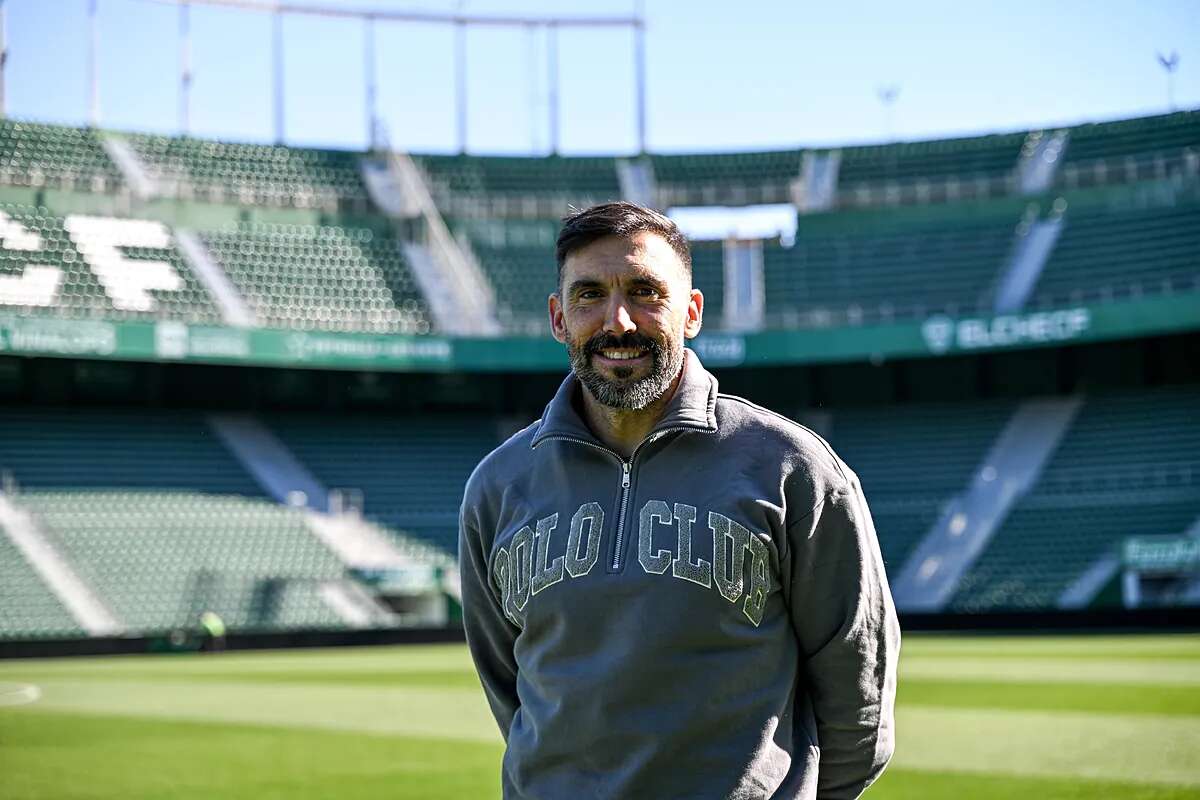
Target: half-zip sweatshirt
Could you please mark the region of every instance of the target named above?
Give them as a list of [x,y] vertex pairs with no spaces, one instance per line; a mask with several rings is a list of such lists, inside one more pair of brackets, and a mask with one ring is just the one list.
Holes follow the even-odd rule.
[[872,521],[857,478],[821,437],[794,422],[738,397],[719,394],[716,380],[688,349],[681,383],[659,422],[627,460],[594,437],[574,407],[581,386],[572,374],[564,382],[540,419],[511,438],[482,461],[467,483],[460,518],[460,564],[466,635],[489,704],[507,744],[500,776],[505,800],[722,798],[806,800],[856,798],[880,775],[893,753],[896,677],[900,633]]

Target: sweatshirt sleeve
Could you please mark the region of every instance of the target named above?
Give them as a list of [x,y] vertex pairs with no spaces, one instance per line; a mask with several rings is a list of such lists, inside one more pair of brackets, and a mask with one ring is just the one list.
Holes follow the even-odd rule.
[[513,649],[518,629],[506,618],[499,598],[490,580],[487,556],[478,530],[469,521],[474,517],[465,500],[460,516],[459,555],[464,627],[468,646],[491,710],[506,742],[512,721],[519,705],[516,687],[517,669]]
[[808,515],[788,526],[788,544],[793,550],[790,600],[793,623],[805,661],[805,672],[817,728],[820,751],[817,796],[822,800],[851,800],[860,796],[881,774],[894,752],[894,707],[900,631],[873,523],[856,477],[831,491]]

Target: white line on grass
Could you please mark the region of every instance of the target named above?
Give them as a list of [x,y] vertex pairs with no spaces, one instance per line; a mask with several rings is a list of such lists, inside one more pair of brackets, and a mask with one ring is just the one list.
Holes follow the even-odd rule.
[[41,697],[41,691],[39,687],[33,684],[0,683],[0,707],[26,705],[38,701]]

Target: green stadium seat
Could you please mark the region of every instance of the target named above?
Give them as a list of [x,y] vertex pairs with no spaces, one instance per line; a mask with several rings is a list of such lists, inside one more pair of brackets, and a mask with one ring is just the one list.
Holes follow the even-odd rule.
[[1200,200],[1193,199],[1174,206],[1089,210],[1076,213],[1068,208],[1059,239],[1034,288],[1030,304],[1042,306],[1056,306],[1164,293],[1200,291]]
[[50,187],[93,192],[112,192],[123,186],[123,181],[117,168],[102,147],[94,129],[52,125],[0,118],[0,184],[37,187]]
[[929,222],[877,232],[809,233],[802,221],[793,248],[770,244],[764,247],[764,276],[768,327],[804,327],[922,317],[934,313],[972,313],[990,308],[991,292],[1013,243],[1017,219],[1003,215],[991,218]]
[[306,528],[301,511],[254,498],[168,491],[72,491],[32,491],[20,495],[21,505],[30,510],[67,559],[131,631],[147,633],[194,626],[201,612],[216,611],[231,629],[344,628],[344,624],[322,600],[319,593],[322,582],[341,580],[346,573],[342,563]]
[[357,164],[362,154],[349,151],[311,149],[270,145],[228,143],[182,137],[169,137],[139,134],[125,134],[128,140],[143,162],[151,179],[177,186],[179,192],[190,192],[199,199],[243,204],[336,210],[366,209],[369,198]]
[[0,526],[0,639],[47,638],[71,638],[84,636],[84,632],[4,533]]
[[483,417],[428,416],[400,418],[344,419],[333,425],[324,417],[280,415],[270,420],[270,427],[326,487],[358,489],[363,493],[365,516],[390,528],[403,530],[450,554],[457,553],[457,519],[466,480],[480,460],[498,444],[493,421]]
[[0,211],[40,239],[41,247],[36,250],[0,248],[0,275],[19,275],[30,264],[44,265],[61,269],[63,276],[54,304],[47,306],[0,304],[0,310],[26,314],[92,319],[127,320],[169,319],[198,323],[220,323],[220,313],[173,245],[165,248],[133,247],[120,248],[127,259],[167,262],[181,279],[182,285],[179,291],[150,291],[156,302],[155,310],[140,311],[116,307],[98,278],[70,237],[64,218],[50,213],[46,209],[14,205],[0,205]]
[[432,328],[426,304],[395,238],[368,230],[328,227],[253,224],[201,235],[205,245],[255,311],[259,322],[265,326],[336,331],[424,334]]
[[[886,565],[892,574],[898,573],[916,545],[939,518],[946,503],[967,488],[970,478],[1015,409],[1012,402],[993,401],[965,404],[938,404],[837,410],[833,414],[828,440],[847,464],[858,474],[871,510]],[[897,469],[897,453],[904,453],[904,469]]]
[[1182,533],[1200,517],[1200,426],[1195,425],[1196,409],[1200,407],[1200,393],[1194,387],[1171,387],[1089,398],[1043,472],[1037,486],[1018,503],[978,560],[961,580],[948,610],[969,613],[991,610],[1052,609],[1063,591],[1100,557],[1113,552],[1127,536]]

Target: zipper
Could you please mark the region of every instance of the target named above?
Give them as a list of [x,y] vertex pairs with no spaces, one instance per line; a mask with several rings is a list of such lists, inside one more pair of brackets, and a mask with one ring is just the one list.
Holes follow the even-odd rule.
[[621,494],[618,521],[615,537],[613,558],[610,566],[613,571],[620,571],[622,564],[622,557],[624,546],[624,530],[631,484],[631,474],[634,462],[640,450],[645,446],[672,432],[698,429],[692,426],[675,426],[656,431],[639,443],[627,461],[615,450],[582,438],[563,435],[550,435],[540,441],[538,445],[545,441],[554,440],[568,441],[594,448],[610,455],[617,459],[621,467]]
[[[622,490],[618,524],[615,540],[615,546],[612,563],[612,569],[617,572],[620,567],[621,555],[623,548],[623,533],[629,493],[631,484],[632,456],[631,461],[622,463]],[[636,455],[636,448],[634,454]]]

